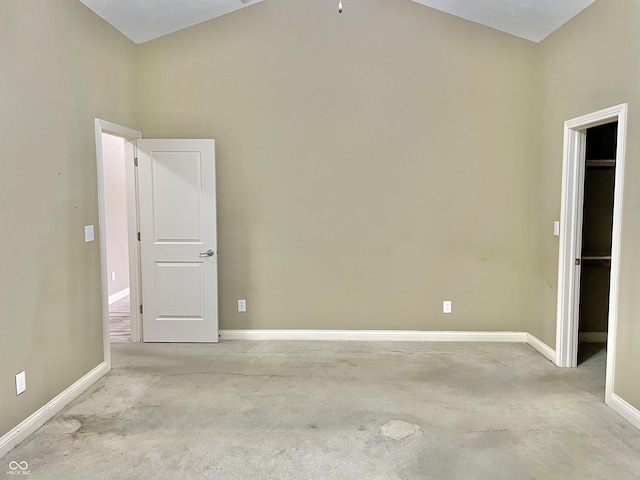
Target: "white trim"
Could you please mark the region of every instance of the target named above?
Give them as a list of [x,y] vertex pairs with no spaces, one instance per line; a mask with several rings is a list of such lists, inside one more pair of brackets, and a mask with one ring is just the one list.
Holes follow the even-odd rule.
[[128,286],[127,288],[108,297],[108,301],[109,305],[110,305],[121,299],[126,297],[126,296],[130,295],[130,289]]
[[579,332],[579,341],[582,343],[606,343],[608,338],[608,332]]
[[533,335],[527,332],[527,343],[533,348],[549,360],[555,363],[556,357],[556,351],[543,342]]
[[640,429],[640,410],[637,409],[620,397],[613,392],[606,401],[605,403],[613,410],[620,415],[638,429]]
[[286,330],[219,330],[221,340],[308,340],[341,341],[391,341],[424,342],[514,342],[527,343],[527,334],[523,332],[471,332],[449,331],[412,331],[380,330]]
[[[100,251],[101,267],[103,331],[103,340],[104,360],[109,371],[111,367],[108,302],[108,275],[106,251],[106,238],[104,178],[102,135],[104,133],[115,135],[125,139],[125,154],[127,182],[127,198],[129,233],[130,292],[132,305],[136,305],[138,301],[139,284],[138,253],[137,247],[132,249],[132,243],[137,246],[137,241],[132,241],[131,237],[138,234],[131,231],[131,216],[137,223],[137,204],[135,198],[135,183],[131,181],[132,164],[134,149],[130,147],[132,141],[142,138],[142,133],[138,131],[110,122],[97,118],[95,118],[95,134],[98,194]],[[138,308],[132,308],[131,316],[132,332],[131,342],[140,341],[139,328],[140,318]]]
[[109,371],[107,364],[103,362],[81,378],[26,419],[17,426],[0,438],[0,459],[16,446],[39,428],[84,392]]
[[581,257],[582,208],[583,202],[586,129],[611,122],[618,121],[615,190],[612,237],[611,268],[611,279],[609,303],[609,327],[607,357],[607,381],[606,397],[612,393],[615,353],[615,333],[617,322],[617,309],[619,278],[621,226],[627,120],[627,104],[622,104],[567,121],[564,126],[564,142],[562,186],[560,245],[558,275],[558,291],[556,345],[556,365],[563,367],[577,367],[578,327],[578,312],[580,273],[580,268],[575,266],[575,259]]
[[134,139],[142,138],[142,133],[136,130],[117,124],[104,120],[97,118],[95,120],[96,132],[100,128],[100,133],[106,133],[114,135],[133,140]]
[[613,389],[615,377],[615,363],[617,343],[618,298],[620,273],[621,246],[624,184],[625,176],[627,128],[627,115],[628,107],[626,103],[619,107],[618,119],[617,142],[613,217],[610,283],[608,322],[607,353],[607,366],[605,396],[605,402],[610,402],[613,395]]

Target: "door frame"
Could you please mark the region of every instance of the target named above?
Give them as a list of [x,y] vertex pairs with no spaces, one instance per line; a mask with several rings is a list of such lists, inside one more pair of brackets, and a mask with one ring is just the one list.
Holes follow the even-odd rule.
[[625,103],[566,121],[564,125],[564,140],[560,231],[556,347],[556,365],[560,367],[577,367],[579,305],[580,269],[575,267],[575,259],[581,256],[586,143],[586,129],[593,127],[618,121],[612,241],[608,325],[606,386],[605,400],[608,404],[612,393],[616,344],[618,294],[619,286],[620,254],[627,120],[628,104]]
[[100,255],[101,267],[102,306],[104,358],[109,370],[111,366],[108,291],[108,275],[106,243],[104,164],[104,156],[102,144],[102,135],[106,133],[120,137],[125,140],[125,167],[127,198],[127,209],[130,287],[131,308],[131,323],[132,327],[131,342],[141,342],[141,321],[139,310],[132,306],[139,305],[140,291],[140,278],[139,247],[137,239],[138,225],[137,190],[137,183],[134,162],[136,151],[135,141],[142,138],[142,132],[97,118],[95,118],[95,127],[98,194]]

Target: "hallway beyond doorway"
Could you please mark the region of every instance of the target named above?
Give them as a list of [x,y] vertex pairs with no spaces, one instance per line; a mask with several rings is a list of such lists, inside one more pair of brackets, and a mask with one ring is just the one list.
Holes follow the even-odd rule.
[[131,341],[131,318],[130,295],[127,295],[109,306],[109,320],[110,342],[113,343],[127,343]]

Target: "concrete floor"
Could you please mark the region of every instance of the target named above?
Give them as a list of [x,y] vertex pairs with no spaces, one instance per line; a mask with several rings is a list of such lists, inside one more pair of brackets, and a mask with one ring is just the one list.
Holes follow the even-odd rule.
[[541,479],[640,479],[640,432],[604,405],[604,351],[592,356],[576,369],[558,369],[525,344],[495,344],[232,341],[215,345],[113,344],[113,371],[0,461],[0,474],[13,461],[27,461],[33,479],[351,479],[480,479]]

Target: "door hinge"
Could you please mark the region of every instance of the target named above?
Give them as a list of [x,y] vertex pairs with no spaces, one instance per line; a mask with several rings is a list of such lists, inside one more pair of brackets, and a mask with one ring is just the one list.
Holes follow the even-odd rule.
[[143,305],[140,305],[140,314],[143,314]]
[[138,161],[138,157],[135,157],[134,160],[134,166],[137,167],[138,167],[139,163]]
[[137,234],[137,240],[140,241],[141,241],[141,234],[139,231]]

